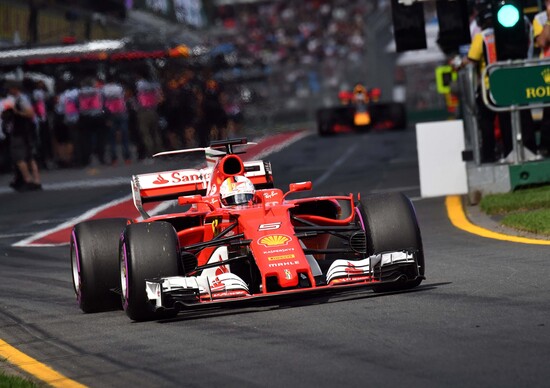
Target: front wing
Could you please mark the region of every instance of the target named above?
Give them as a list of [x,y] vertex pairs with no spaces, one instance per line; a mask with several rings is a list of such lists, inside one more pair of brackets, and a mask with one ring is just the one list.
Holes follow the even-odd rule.
[[387,252],[387,253],[375,255],[363,260],[347,260],[343,259],[334,261],[327,273],[325,279],[312,287],[300,288],[256,294],[250,294],[247,286],[237,275],[229,274],[213,279],[206,279],[199,276],[185,277],[179,276],[146,280],[146,286],[147,296],[154,310],[162,310],[169,309],[184,310],[217,305],[235,304],[290,297],[343,292],[363,288],[370,289],[378,286],[397,282],[414,280],[420,277],[414,253],[405,252]]

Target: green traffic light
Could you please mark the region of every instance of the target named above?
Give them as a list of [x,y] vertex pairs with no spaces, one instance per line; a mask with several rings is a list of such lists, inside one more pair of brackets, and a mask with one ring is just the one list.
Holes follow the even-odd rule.
[[519,19],[520,15],[519,11],[514,5],[506,4],[499,9],[497,13],[497,17],[498,23],[504,27],[509,28],[515,26]]

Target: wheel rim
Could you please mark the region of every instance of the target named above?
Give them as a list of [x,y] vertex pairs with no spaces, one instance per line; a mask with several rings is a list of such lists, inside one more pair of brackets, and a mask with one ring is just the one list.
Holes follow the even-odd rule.
[[355,211],[356,215],[359,220],[360,225],[365,232],[365,223],[361,214],[361,213],[357,207],[355,207]]
[[73,282],[73,287],[78,299],[80,299],[81,280],[80,275],[80,261],[78,257],[78,251],[76,241],[73,233],[73,241],[71,245],[71,262]]
[[128,271],[127,258],[126,245],[122,244],[122,248],[120,263],[120,270],[121,290],[124,307],[125,309],[128,304]]

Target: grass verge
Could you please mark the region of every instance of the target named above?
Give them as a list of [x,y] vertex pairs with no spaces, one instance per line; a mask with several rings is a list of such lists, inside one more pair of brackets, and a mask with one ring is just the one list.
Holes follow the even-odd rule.
[[502,216],[500,222],[504,225],[518,230],[525,231],[542,235],[550,236],[550,185],[538,187],[518,190],[514,192],[501,194],[488,195],[482,198],[480,205],[481,210],[487,214],[493,216]]
[[10,375],[0,372],[0,387],[5,388],[37,388],[38,385],[31,381],[27,379],[18,376]]

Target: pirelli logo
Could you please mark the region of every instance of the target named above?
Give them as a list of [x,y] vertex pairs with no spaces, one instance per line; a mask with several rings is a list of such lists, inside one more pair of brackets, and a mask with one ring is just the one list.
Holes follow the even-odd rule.
[[293,254],[286,254],[288,255],[283,255],[268,257],[268,261],[275,261],[279,260],[294,259],[295,257],[295,255]]

